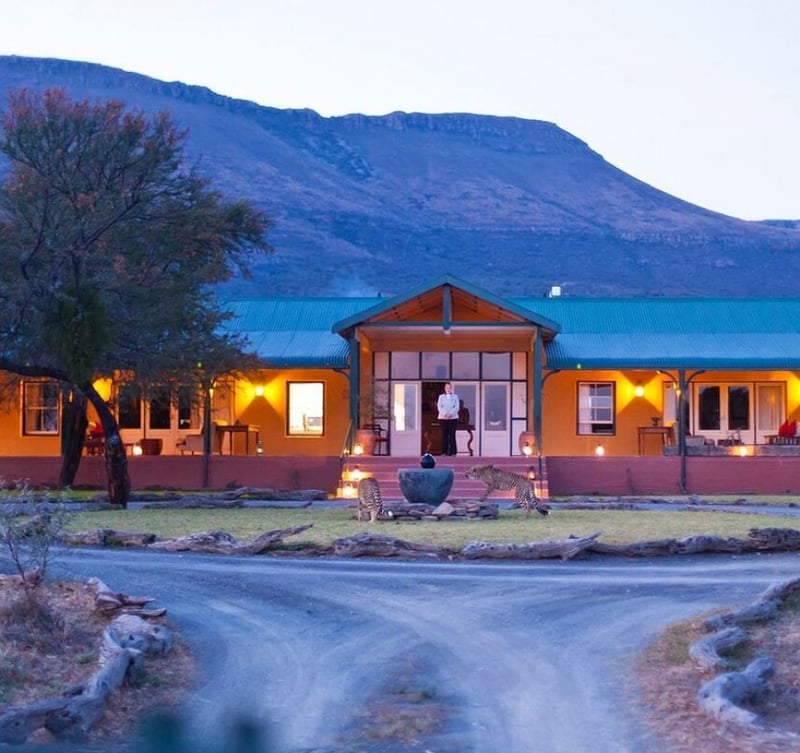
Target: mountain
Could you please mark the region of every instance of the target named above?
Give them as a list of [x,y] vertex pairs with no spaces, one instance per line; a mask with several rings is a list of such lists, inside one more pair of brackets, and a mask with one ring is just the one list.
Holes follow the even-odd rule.
[[263,207],[277,223],[269,238],[277,252],[254,266],[252,280],[238,279],[224,286],[226,295],[391,295],[449,273],[501,295],[538,295],[559,284],[564,295],[653,296],[795,296],[800,275],[800,223],[792,221],[749,222],[710,211],[664,193],[614,167],[579,139],[551,123],[516,118],[457,114],[392,113],[384,116],[351,115],[325,118],[310,110],[277,109],[219,95],[206,88],[166,82],[104,66],[63,60],[0,56],[0,93],[4,107],[7,90],[63,88],[76,98],[117,99],[148,112],[166,110],[189,131],[189,149],[221,190],[233,197],[244,197]]

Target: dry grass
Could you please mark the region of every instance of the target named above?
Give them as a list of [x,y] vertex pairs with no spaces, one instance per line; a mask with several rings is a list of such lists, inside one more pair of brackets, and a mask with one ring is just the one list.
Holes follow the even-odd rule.
[[[0,704],[5,707],[23,706],[33,701],[60,696],[67,687],[86,680],[96,669],[101,637],[108,620],[94,611],[94,600],[83,584],[74,582],[57,582],[45,584],[26,594],[19,586],[0,581]],[[148,655],[145,660],[145,676],[138,685],[125,687],[113,696],[102,719],[90,735],[93,742],[114,744],[129,739],[143,717],[154,710],[175,707],[193,681],[195,670],[193,661],[176,633],[175,648],[168,654]],[[28,742],[44,744],[52,741],[48,733],[40,730]]]
[[727,537],[746,538],[749,529],[755,527],[800,527],[800,518],[750,514],[744,512],[682,511],[667,508],[663,511],[569,510],[556,508],[549,518],[534,516],[526,520],[520,510],[501,510],[499,519],[490,521],[399,521],[370,524],[357,521],[354,508],[342,507],[327,508],[281,509],[264,508],[168,510],[142,509],[78,513],[68,519],[68,530],[79,531],[101,528],[153,533],[162,538],[170,538],[197,531],[224,530],[240,539],[251,539],[266,531],[286,528],[311,522],[314,527],[286,541],[285,549],[328,548],[335,539],[351,536],[366,529],[417,543],[431,544],[458,551],[475,539],[501,543],[518,543],[589,535],[598,530],[602,532],[600,542],[611,544],[625,544],[661,538],[680,538],[695,534],[711,534]]
[[800,751],[800,681],[796,670],[800,657],[800,616],[797,610],[797,601],[790,601],[776,619],[746,630],[751,640],[731,657],[734,670],[741,669],[757,655],[766,653],[776,661],[776,674],[769,682],[770,694],[759,707],[752,709],[761,715],[764,721],[764,729],[746,729],[737,725],[719,723],[700,711],[696,701],[696,695],[701,685],[713,676],[713,672],[700,669],[689,657],[688,647],[704,633],[703,624],[708,614],[674,626],[664,631],[640,658],[637,664],[642,700],[651,726],[670,751],[681,753],[690,750],[694,753],[789,753]]

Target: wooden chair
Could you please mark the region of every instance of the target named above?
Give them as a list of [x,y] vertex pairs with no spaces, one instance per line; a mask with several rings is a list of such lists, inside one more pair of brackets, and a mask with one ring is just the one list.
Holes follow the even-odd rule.
[[378,423],[373,423],[371,424],[366,424],[364,428],[372,431],[375,437],[375,441],[373,453],[375,455],[389,455],[388,437],[383,434],[383,427]]

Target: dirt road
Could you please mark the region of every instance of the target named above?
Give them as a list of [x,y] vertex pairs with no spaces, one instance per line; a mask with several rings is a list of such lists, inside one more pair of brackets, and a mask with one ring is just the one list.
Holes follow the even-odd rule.
[[[253,719],[272,733],[271,753],[416,750],[437,753],[572,753],[586,749],[603,753],[659,753],[659,744],[640,726],[636,690],[627,662],[658,628],[710,608],[749,600],[770,584],[796,576],[800,562],[796,555],[722,556],[643,560],[589,559],[580,561],[497,564],[237,558],[92,550],[66,552],[60,561],[56,577],[99,577],[114,589],[155,597],[177,623],[207,669],[206,679],[185,708],[194,734],[205,743],[218,737],[221,727],[234,716]],[[368,731],[376,706],[393,703],[409,690],[433,702],[441,716],[433,729],[424,729],[402,748]]]

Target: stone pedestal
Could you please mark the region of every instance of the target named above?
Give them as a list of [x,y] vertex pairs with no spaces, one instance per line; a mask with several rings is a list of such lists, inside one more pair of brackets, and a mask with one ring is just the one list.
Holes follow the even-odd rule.
[[398,473],[398,480],[400,488],[406,500],[411,503],[422,503],[436,506],[444,502],[452,487],[454,480],[454,473],[452,469],[436,468],[399,468]]

